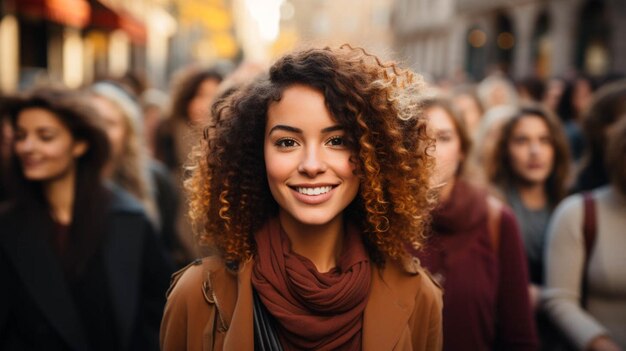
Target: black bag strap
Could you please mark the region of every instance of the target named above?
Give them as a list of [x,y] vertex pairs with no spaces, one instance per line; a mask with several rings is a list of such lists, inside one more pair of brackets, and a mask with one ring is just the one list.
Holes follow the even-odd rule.
[[273,317],[269,313],[257,294],[256,290],[253,290],[253,309],[254,329],[255,351],[282,351],[283,349],[275,329]]
[[585,249],[583,272],[581,283],[581,305],[584,309],[587,303],[588,291],[587,282],[590,257],[595,241],[597,228],[595,202],[591,192],[583,192],[584,206],[584,215],[583,230]]

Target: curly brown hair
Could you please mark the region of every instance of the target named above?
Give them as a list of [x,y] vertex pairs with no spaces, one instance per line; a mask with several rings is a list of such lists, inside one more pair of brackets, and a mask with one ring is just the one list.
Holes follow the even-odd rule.
[[570,155],[568,143],[562,126],[558,118],[539,105],[531,104],[523,106],[511,119],[509,119],[502,128],[502,132],[499,138],[496,142],[496,147],[493,155],[487,167],[487,174],[490,182],[502,189],[515,187],[519,179],[512,167],[509,150],[509,144],[511,140],[513,132],[520,120],[529,116],[538,116],[547,126],[550,134],[552,147],[554,150],[554,164],[551,172],[546,180],[544,188],[549,200],[551,206],[556,206],[563,198],[566,194],[566,189],[570,168]]
[[205,137],[195,149],[191,168],[192,176],[185,183],[190,199],[190,216],[200,244],[215,246],[227,261],[240,262],[252,257],[255,251],[253,235],[267,219],[277,214],[278,206],[270,192],[266,174],[263,147],[268,106],[280,100],[285,89],[295,84],[303,84],[316,89],[323,93],[327,107],[336,120],[345,130],[361,182],[359,193],[345,211],[345,215],[360,226],[371,258],[381,266],[387,258],[398,259],[407,255],[406,246],[421,247],[430,212],[435,202],[429,183],[434,161],[428,152],[434,142],[428,135],[419,104],[419,98],[423,88],[422,80],[409,71],[400,69],[395,63],[385,63],[361,49],[345,45],[340,48],[311,49],[289,54],[279,59],[270,69],[270,73],[213,104],[213,120],[205,130]]

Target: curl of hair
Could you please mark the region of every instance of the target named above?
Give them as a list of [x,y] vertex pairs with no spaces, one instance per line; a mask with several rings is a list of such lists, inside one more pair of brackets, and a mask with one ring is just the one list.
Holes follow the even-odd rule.
[[510,119],[503,125],[502,130],[496,142],[494,151],[492,156],[488,161],[486,169],[488,180],[497,186],[501,189],[516,187],[520,180],[513,168],[509,147],[514,129],[521,119],[531,116],[537,116],[545,123],[548,129],[551,140],[551,145],[554,151],[552,170],[545,183],[544,188],[548,196],[549,200],[551,206],[556,206],[563,198],[566,194],[566,189],[570,168],[570,155],[568,143],[560,121],[556,116],[550,113],[544,108],[538,105],[525,105]]
[[185,184],[190,200],[190,216],[199,242],[217,247],[225,259],[238,262],[253,257],[255,250],[253,234],[268,218],[277,214],[278,206],[269,190],[265,166],[263,149],[268,107],[281,99],[282,94],[290,85],[301,84],[318,90],[324,95],[326,104],[333,117],[344,128],[361,183],[359,193],[345,211],[345,216],[362,227],[365,243],[373,260],[382,266],[386,258],[397,259],[407,254],[406,245],[412,245],[416,250],[422,245],[430,211],[435,203],[430,181],[434,160],[426,151],[435,143],[427,134],[426,123],[421,114],[420,99],[424,83],[411,72],[400,68],[394,63],[385,63],[361,49],[345,45],[337,49],[309,49],[284,56],[271,67],[269,74],[217,101],[213,106],[213,121],[205,128],[205,137],[194,150],[190,168],[192,175]]

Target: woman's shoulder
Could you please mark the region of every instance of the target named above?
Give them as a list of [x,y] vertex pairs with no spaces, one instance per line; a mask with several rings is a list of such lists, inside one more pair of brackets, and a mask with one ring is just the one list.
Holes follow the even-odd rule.
[[225,286],[226,281],[230,276],[232,279],[236,276],[229,271],[224,260],[218,256],[216,255],[195,260],[172,275],[169,288],[166,295],[169,300],[178,300],[182,299],[189,300],[199,300],[203,301],[207,298],[207,293],[211,294],[212,286]]
[[167,350],[194,349],[188,345],[189,342],[195,343],[204,337],[206,325],[212,320],[212,314],[217,307],[217,300],[222,307],[223,299],[217,298],[213,287],[217,287],[219,293],[228,285],[218,280],[225,268],[224,261],[217,257],[209,257],[196,260],[172,275],[170,287],[167,292],[167,300],[161,325],[160,335],[161,349]]
[[389,260],[383,268],[382,277],[388,285],[388,286],[412,295],[406,297],[429,305],[442,303],[442,288],[431,275],[427,269],[423,267],[417,257],[408,257],[397,260]]
[[112,182],[107,182],[105,186],[110,195],[110,209],[112,213],[120,212],[140,214],[144,214],[143,206],[136,198],[118,185]]
[[578,218],[582,218],[584,203],[584,195],[581,193],[577,193],[568,196],[559,203],[555,209],[552,216],[552,221],[572,221]]

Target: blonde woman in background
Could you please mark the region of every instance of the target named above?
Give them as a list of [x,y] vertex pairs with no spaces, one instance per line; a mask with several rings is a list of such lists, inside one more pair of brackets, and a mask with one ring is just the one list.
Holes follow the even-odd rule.
[[164,244],[178,266],[184,265],[189,259],[177,234],[175,226],[175,215],[178,210],[178,198],[174,184],[165,167],[156,161],[151,159],[147,151],[142,132],[143,127],[141,110],[132,93],[117,83],[110,81],[102,81],[93,85],[90,90],[93,104],[100,116],[104,119],[107,135],[112,146],[112,156],[105,169],[106,176],[138,199],[143,205],[152,223],[160,234]]

